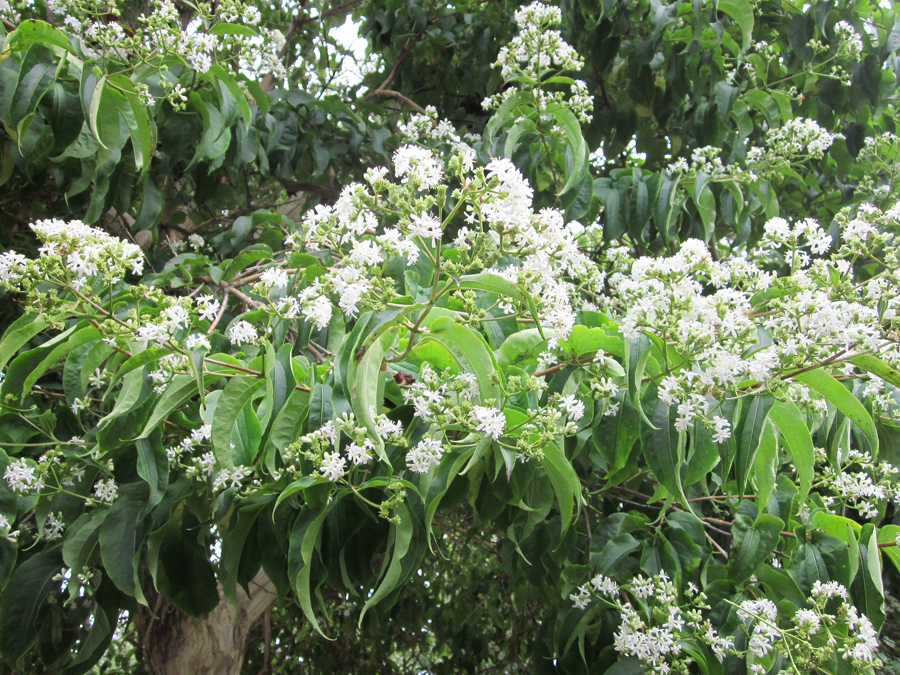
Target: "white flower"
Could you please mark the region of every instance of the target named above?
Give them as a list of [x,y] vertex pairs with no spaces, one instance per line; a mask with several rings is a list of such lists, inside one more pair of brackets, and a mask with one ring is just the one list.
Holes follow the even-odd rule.
[[337,452],[324,454],[323,461],[319,468],[320,473],[329,480],[334,481],[342,477],[345,473],[346,460]]
[[100,480],[95,486],[94,495],[101,501],[111,503],[117,498],[117,486],[114,479]]
[[197,443],[201,443],[207,440],[211,437],[211,424],[203,424],[200,428],[192,431],[191,434],[191,439]]
[[411,223],[407,226],[411,236],[434,241],[441,238],[442,232],[441,223],[427,212],[423,212],[420,216],[411,215],[410,218]]
[[207,337],[201,334],[190,334],[185,340],[185,345],[186,349],[191,350],[202,348],[209,350],[211,347],[210,343]]
[[578,400],[576,396],[573,394],[561,398],[559,402],[559,407],[574,421],[578,421],[584,416],[585,406],[583,402]]
[[365,438],[362,445],[354,443],[347,447],[346,451],[349,459],[353,464],[358,465],[370,461],[373,456],[370,451],[374,449],[374,443],[370,438]]
[[407,465],[412,472],[419,473],[427,473],[431,468],[439,465],[443,454],[443,449],[441,441],[433,438],[425,438],[407,453],[406,459]]
[[231,325],[229,329],[229,339],[232,345],[238,346],[244,344],[251,344],[258,339],[258,332],[252,325],[245,321],[241,320]]
[[52,512],[48,514],[47,519],[44,525],[44,539],[48,541],[54,541],[61,538],[65,529],[65,525],[62,519],[62,513],[52,513]]
[[203,320],[213,321],[219,311],[221,304],[214,296],[208,295],[197,297],[196,301],[199,317]]
[[36,468],[28,465],[25,459],[20,459],[10,463],[5,470],[4,477],[11,490],[19,494],[27,494],[37,484],[37,480],[34,474]]
[[282,269],[274,268],[269,268],[264,272],[260,278],[261,283],[268,288],[274,288],[279,289],[287,287],[289,279],[287,271]]
[[505,428],[506,420],[504,413],[501,411],[493,408],[482,406],[474,406],[471,415],[474,421],[477,422],[476,430],[484,433],[495,440],[499,439],[502,435]]

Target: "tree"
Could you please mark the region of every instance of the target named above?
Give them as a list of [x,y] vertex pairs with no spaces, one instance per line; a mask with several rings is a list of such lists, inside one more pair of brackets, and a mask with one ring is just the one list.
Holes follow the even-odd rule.
[[[0,473],[0,659],[13,672],[296,672],[668,672],[870,672],[897,560],[895,512],[898,403],[896,139],[897,15],[878,3],[796,5],[742,0],[684,3],[578,0],[560,5],[401,0],[293,5],[75,2],[0,7],[5,29],[0,57],[0,207],[5,326],[0,343]],[[328,32],[350,15],[358,20],[369,47],[362,84],[339,78],[343,50]]]

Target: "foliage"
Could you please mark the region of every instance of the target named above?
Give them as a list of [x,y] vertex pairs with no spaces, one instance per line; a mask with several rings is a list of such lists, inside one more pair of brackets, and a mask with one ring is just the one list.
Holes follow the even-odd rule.
[[[797,5],[747,0],[663,4],[654,0],[580,0],[556,6],[383,0],[331,6],[109,4],[0,5],[6,28],[0,53],[0,217],[5,225],[0,277],[10,312],[0,343],[0,473],[0,653],[6,667],[24,672],[139,672],[142,654],[110,643],[137,644],[134,616],[152,590],[180,612],[199,618],[264,572],[282,598],[268,637],[250,649],[245,670],[311,668],[317,672],[661,672],[746,673],[870,671],[897,562],[898,331],[900,198],[894,116],[900,25],[893,10],[874,3]],[[332,81],[338,53],[327,29],[355,10],[378,72],[365,74],[364,87]],[[350,645],[373,643],[381,648],[358,654]]]

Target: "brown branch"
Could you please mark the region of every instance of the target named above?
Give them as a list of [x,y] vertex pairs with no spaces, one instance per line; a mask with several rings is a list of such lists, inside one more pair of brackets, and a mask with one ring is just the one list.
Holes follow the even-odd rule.
[[405,103],[422,114],[426,113],[425,109],[424,109],[416,103],[404,95],[396,91],[387,89],[379,88],[369,94],[376,96],[385,96],[397,99]]

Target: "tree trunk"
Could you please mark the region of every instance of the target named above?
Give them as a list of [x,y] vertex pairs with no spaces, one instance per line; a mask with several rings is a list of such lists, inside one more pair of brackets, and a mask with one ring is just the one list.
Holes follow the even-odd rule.
[[139,606],[136,622],[145,664],[152,675],[239,675],[241,670],[251,630],[256,623],[275,602],[278,597],[273,584],[261,570],[250,583],[251,599],[239,586],[237,590],[237,610],[226,601],[219,586],[220,602],[213,611],[198,618],[189,617],[167,603],[157,593],[147,595],[156,619],[147,607]]

